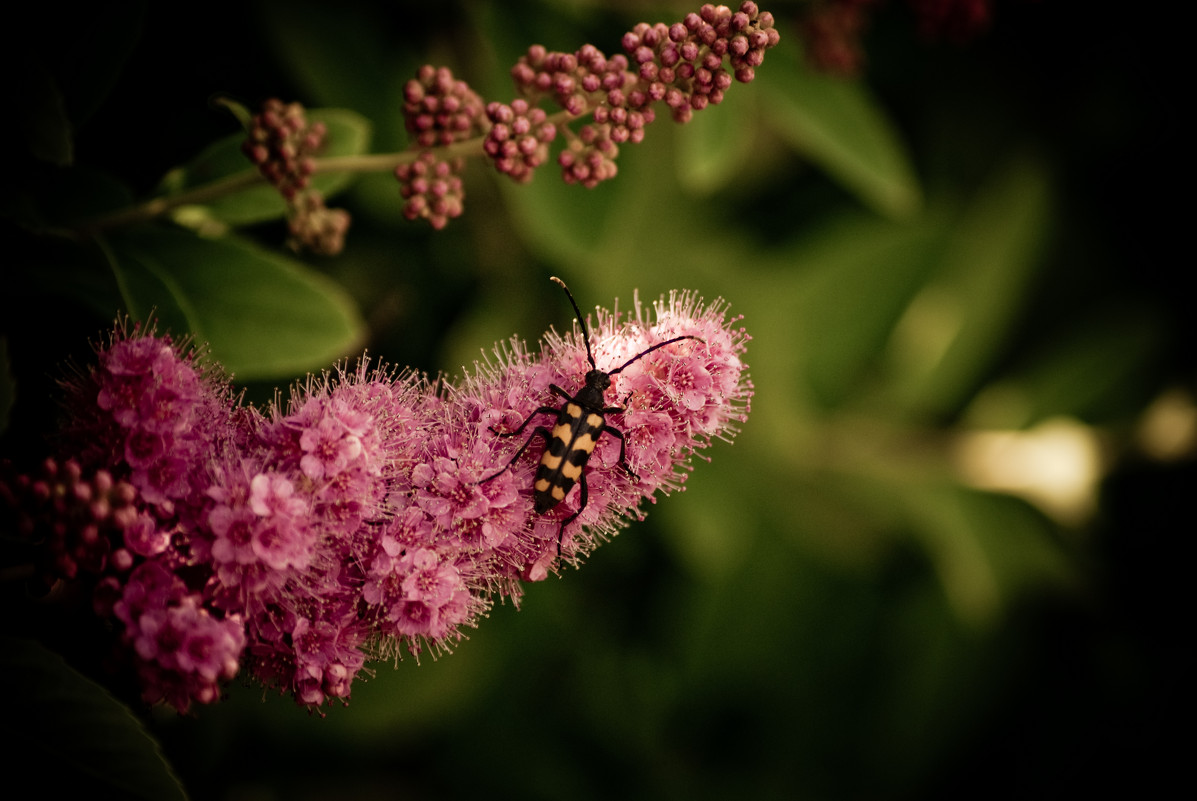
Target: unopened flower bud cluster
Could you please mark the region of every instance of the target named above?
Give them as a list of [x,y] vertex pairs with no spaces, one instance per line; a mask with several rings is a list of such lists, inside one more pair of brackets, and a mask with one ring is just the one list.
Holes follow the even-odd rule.
[[444,158],[431,149],[475,138],[483,133],[485,122],[483,100],[463,81],[456,79],[448,68],[425,65],[418,70],[416,78],[408,81],[404,88],[404,120],[416,146],[423,150],[416,161],[400,165],[395,171],[404,201],[403,214],[409,220],[424,218],[437,230],[462,213],[464,192],[460,175],[465,166],[462,157]]
[[323,255],[335,255],[342,250],[350,219],[347,210],[326,208],[322,193],[310,188],[310,178],[315,168],[315,156],[322,145],[327,132],[324,123],[308,123],[304,108],[298,103],[285,104],[277,99],[269,99],[263,105],[262,111],[253,117],[242,150],[259,171],[279,192],[287,204],[291,246],[295,249],[305,249]]
[[[404,110],[415,147],[425,151],[416,163],[398,169],[408,219],[423,217],[439,228],[461,211],[463,197],[456,163],[425,155],[431,149],[484,133],[483,149],[498,171],[521,183],[530,180],[536,168],[549,160],[549,146],[560,133],[567,141],[557,157],[564,181],[590,187],[616,176],[619,144],[642,141],[645,127],[655,119],[654,103],[665,102],[676,122],[687,122],[694,112],[719,103],[734,80],[750,83],[767,50],[780,40],[771,14],[747,0],[734,11],[729,6],[706,4],[674,25],[640,23],[622,38],[623,53],[609,57],[589,43],[573,53],[550,51],[540,45],[532,45],[511,71],[519,97],[510,103],[490,102],[484,109],[472,91],[443,68],[422,67],[416,80],[409,82]],[[540,107],[541,101],[555,104],[565,115],[564,122],[590,115],[576,133]],[[445,175],[436,174],[439,163],[451,164]]]

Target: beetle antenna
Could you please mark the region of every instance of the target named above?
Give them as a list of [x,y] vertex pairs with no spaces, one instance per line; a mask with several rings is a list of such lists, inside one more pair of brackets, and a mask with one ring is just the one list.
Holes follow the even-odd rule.
[[706,343],[700,338],[693,335],[682,335],[657,344],[640,353],[618,368],[614,370],[609,371],[608,375],[613,375],[620,372],[633,363],[656,350],[676,342],[687,339],[694,339]]
[[575,300],[565,282],[556,276],[551,276],[549,279],[558,284],[564,290],[576,313],[582,332],[589,362],[592,370],[597,369],[590,345],[586,323]]

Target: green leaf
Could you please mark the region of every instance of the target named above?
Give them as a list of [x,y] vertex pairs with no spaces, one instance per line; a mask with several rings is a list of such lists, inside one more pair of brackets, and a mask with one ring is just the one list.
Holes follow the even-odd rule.
[[593,189],[565,184],[556,164],[546,164],[539,169],[530,183],[517,185],[502,175],[498,178],[506,203],[524,240],[545,258],[558,263],[590,264],[601,258],[601,247],[610,228],[607,221],[627,199],[621,175],[600,184]]
[[1031,357],[1001,380],[988,386],[969,407],[968,419],[971,425],[996,428],[1023,428],[1060,415],[1098,423],[1130,417],[1140,411],[1156,387],[1152,379],[1166,335],[1159,317],[1146,308],[1113,308],[1100,308],[1069,322],[1067,328],[1035,350]]
[[784,44],[770,52],[752,85],[762,93],[761,105],[768,113],[777,132],[795,148],[876,211],[894,218],[904,218],[918,211],[921,205],[921,191],[905,146],[887,115],[862,81],[841,78],[817,72],[805,64],[797,48]]
[[1051,211],[1051,189],[1044,165],[1031,155],[1018,154],[1003,161],[978,191],[953,228],[938,272],[911,305],[893,344],[896,401],[917,415],[941,416],[956,413],[981,383],[1003,347],[1007,346],[1040,261],[1039,256]]
[[147,226],[112,240],[112,263],[130,314],[137,320],[154,314],[163,326],[177,333],[185,330],[210,346],[213,357],[240,380],[283,378],[326,367],[357,349],[364,338],[364,325],[356,305],[340,286],[303,263],[234,238],[206,239],[178,229]]
[[243,129],[247,130],[252,124],[253,113],[245,104],[227,96],[219,96],[214,98],[210,101],[210,105],[215,108],[222,108],[234,117]]
[[754,155],[752,144],[760,119],[755,104],[756,96],[748,86],[732,86],[719,106],[711,106],[699,113],[679,131],[675,163],[679,182],[691,192],[701,195],[709,195],[728,186],[741,172],[743,167]]
[[20,131],[31,156],[58,166],[69,166],[74,160],[73,127],[67,113],[63,97],[56,79],[41,63],[31,61],[26,64],[26,71],[23,80],[14,82],[17,93],[13,107],[14,117],[11,123]]
[[[262,181],[248,187],[199,203],[182,207],[175,212],[176,219],[190,227],[198,228],[215,223],[219,226],[242,226],[282,218],[286,213],[286,206],[279,193]],[[222,181],[248,180],[257,173],[241,150],[245,135],[237,133],[218,141],[206,149],[189,164],[174,170],[166,176],[161,187],[164,196],[171,197]],[[323,122],[328,128],[320,158],[360,155],[369,149],[371,124],[361,115],[347,109],[310,109],[307,113],[309,122]],[[316,174],[312,179],[312,187],[328,198],[347,187],[356,176],[348,172]]]
[[390,28],[386,9],[366,4],[349,13],[333,4],[315,3],[299,7],[285,0],[264,0],[255,9],[268,23],[262,26],[265,41],[292,83],[300,89],[302,96],[316,103],[335,103],[364,112],[373,119],[382,119],[387,112],[402,126],[401,117],[396,112],[396,90],[414,74],[414,68],[401,76],[394,62],[400,59],[417,57],[396,44],[397,31]]
[[945,226],[943,218],[927,215],[914,223],[900,224],[862,214],[834,218],[790,250],[791,263],[804,266],[787,312],[793,315],[799,339],[794,344],[793,356],[821,403],[830,407],[845,402],[868,370],[879,362],[897,324],[935,266]]
[[8,731],[4,738],[10,783],[21,777],[47,787],[53,796],[68,797],[147,799],[186,799],[186,794],[160,752],[158,744],[129,710],[106,693],[102,688],[70,668],[61,658],[33,641],[4,637],[0,641],[0,673],[6,686],[22,688],[11,694],[0,722],[0,730]]
[[[628,301],[631,288],[638,288],[646,301],[669,288],[698,288],[710,297],[742,285],[741,275],[749,269],[758,250],[745,234],[733,226],[712,226],[708,201],[679,191],[672,167],[675,151],[668,130],[651,131],[642,143],[621,145],[617,176],[591,189],[565,184],[555,163],[542,166],[530,184],[518,186],[500,176],[507,204],[522,238],[539,258],[556,265],[577,295],[602,298],[614,294]],[[720,107],[702,113],[720,113]]]
[[1075,585],[1078,576],[1065,551],[1056,542],[1051,524],[1028,504],[1016,498],[973,490],[954,485],[903,486],[899,494],[914,535],[932,560],[951,605],[962,620],[981,626],[994,622],[1029,593],[1047,588],[1064,589]]
[[129,189],[115,178],[103,172],[84,166],[75,166],[68,169],[54,170],[40,175],[23,186],[16,186],[0,200],[0,216],[10,219],[31,230],[53,235],[61,235],[63,229],[131,205],[134,199]]

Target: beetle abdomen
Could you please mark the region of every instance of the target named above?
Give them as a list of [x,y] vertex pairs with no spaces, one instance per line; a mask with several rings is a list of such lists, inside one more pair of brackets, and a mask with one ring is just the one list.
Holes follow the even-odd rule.
[[537,513],[543,513],[551,509],[561,502],[579,479],[604,427],[604,416],[594,412],[585,412],[577,403],[567,402],[560,412],[538,467],[534,483],[535,507]]

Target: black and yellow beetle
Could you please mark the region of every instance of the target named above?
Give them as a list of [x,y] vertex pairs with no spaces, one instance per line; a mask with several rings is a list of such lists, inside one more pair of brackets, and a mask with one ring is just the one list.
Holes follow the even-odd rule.
[[685,339],[701,339],[692,335],[679,336],[657,344],[643,351],[614,370],[605,372],[597,368],[591,349],[585,320],[566,284],[560,278],[552,277],[553,281],[562,287],[575,311],[581,328],[590,368],[585,377],[585,385],[573,396],[555,384],[550,384],[550,391],[565,401],[559,409],[547,406],[538,407],[514,432],[501,433],[490,427],[491,432],[504,438],[519,436],[538,415],[551,414],[557,417],[551,431],[543,426],[537,426],[527,440],[500,471],[477,482],[482,484],[499,476],[514,464],[538,435],[545,440],[546,445],[534,478],[534,509],[539,515],[548,512],[563,500],[577,482],[580,486],[580,503],[577,511],[562,521],[559,528],[557,549],[560,556],[564,528],[581,514],[588,502],[588,488],[584,469],[603,432],[607,431],[620,440],[619,465],[634,479],[639,480],[626,464],[626,441],[621,431],[606,424],[605,415],[623,413],[624,408],[604,406],[604,392],[611,386],[611,376],[619,373],[638,360],[658,349]]

